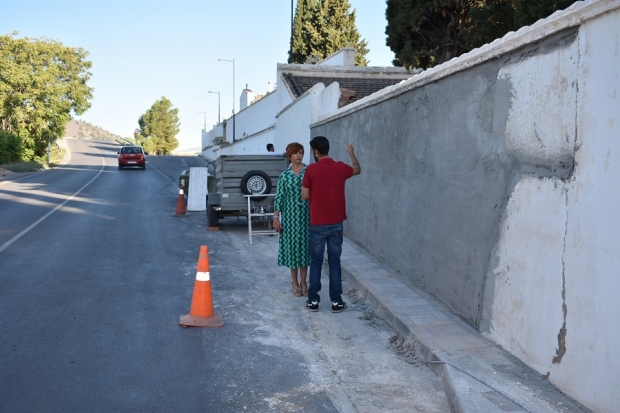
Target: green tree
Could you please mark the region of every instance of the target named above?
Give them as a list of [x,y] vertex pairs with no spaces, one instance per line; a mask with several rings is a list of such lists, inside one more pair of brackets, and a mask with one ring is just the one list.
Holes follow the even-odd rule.
[[174,108],[170,100],[164,97],[157,101],[138,120],[141,131],[137,139],[148,153],[167,155],[177,148],[179,143],[176,137],[180,130],[180,124],[178,114],[178,109]]
[[537,1],[513,0],[515,14],[514,19],[514,23],[517,28],[532,24],[538,20],[547,17],[556,11],[565,9],[575,2],[575,0],[551,0]]
[[416,67],[426,67],[446,61],[460,54],[459,28],[462,23],[472,1],[456,0],[387,0],[387,7],[386,11],[387,25],[386,30],[387,38],[386,43],[396,55],[397,61],[407,68]]
[[310,54],[309,34],[305,27],[305,25],[311,21],[315,9],[318,1],[316,0],[297,0],[290,45],[288,63],[293,65],[294,63],[301,64],[306,63]]
[[503,36],[507,33],[515,30],[522,26],[515,24],[515,8],[514,1],[498,0],[477,1],[473,6],[469,8],[467,15],[468,19],[461,27],[462,48],[465,52],[481,46]]
[[37,156],[44,156],[48,142],[54,140],[63,134],[67,123],[73,114],[80,115],[89,108],[93,89],[87,85],[91,75],[90,70],[92,63],[87,60],[88,52],[81,48],[66,47],[57,41],[46,39],[17,38],[17,32],[0,36],[0,130],[19,136],[22,145],[21,160],[28,161]]
[[289,63],[305,63],[310,56],[317,56],[322,59],[345,47],[353,47],[355,51],[355,65],[364,66],[368,64],[366,57],[368,53],[367,42],[361,36],[355,24],[356,16],[355,10],[349,11],[351,6],[348,0],[318,0],[314,1],[304,0],[298,0],[298,8],[294,21],[293,36],[291,40],[291,48],[289,52]]
[[386,14],[387,22],[386,33],[388,37],[386,43],[396,55],[394,63],[409,67],[426,68],[446,61],[503,36],[507,33],[546,17],[557,10],[566,8],[576,0],[540,0],[535,2],[527,0],[386,0],[387,5]]

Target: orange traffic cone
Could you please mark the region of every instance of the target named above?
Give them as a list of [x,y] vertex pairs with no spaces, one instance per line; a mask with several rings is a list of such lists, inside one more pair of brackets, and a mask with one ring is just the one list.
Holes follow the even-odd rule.
[[180,189],[179,187],[179,192],[176,210],[175,215],[185,215],[186,213],[186,209],[184,199],[184,192],[182,186]]
[[179,324],[183,326],[212,327],[222,327],[224,324],[221,315],[217,314],[213,315],[211,289],[209,269],[208,251],[207,246],[201,246],[196,277],[191,306],[189,314],[180,316]]

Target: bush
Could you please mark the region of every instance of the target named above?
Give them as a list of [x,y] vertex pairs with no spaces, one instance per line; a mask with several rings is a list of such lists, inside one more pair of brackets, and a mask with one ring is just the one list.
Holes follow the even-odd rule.
[[0,164],[13,163],[21,160],[22,150],[22,142],[19,136],[4,131],[0,131]]
[[23,162],[13,163],[6,165],[2,165],[2,167],[11,171],[16,172],[35,172],[40,170],[44,166],[40,163],[35,161],[31,161],[29,162]]

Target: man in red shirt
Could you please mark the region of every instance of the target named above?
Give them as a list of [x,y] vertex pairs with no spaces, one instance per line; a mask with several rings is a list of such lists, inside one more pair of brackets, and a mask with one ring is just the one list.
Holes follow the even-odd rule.
[[321,289],[321,272],[326,244],[329,268],[329,293],[332,304],[332,312],[342,312],[348,307],[342,300],[341,266],[340,261],[343,239],[343,222],[346,218],[345,187],[346,180],[353,176],[360,174],[361,170],[360,164],[355,156],[353,146],[346,143],[346,149],[351,158],[352,166],[334,160],[328,156],[329,148],[329,140],[323,136],[316,136],[309,143],[316,162],[307,166],[302,183],[302,199],[309,200],[310,212],[310,223],[309,244],[311,259],[310,264],[308,298],[306,308],[311,311],[317,311],[320,300],[318,293]]

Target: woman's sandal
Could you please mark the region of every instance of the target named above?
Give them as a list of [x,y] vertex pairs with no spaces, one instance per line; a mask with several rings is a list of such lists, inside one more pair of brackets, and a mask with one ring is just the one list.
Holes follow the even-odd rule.
[[302,291],[300,287],[298,286],[293,285],[292,287],[294,296],[299,297],[302,295]]
[[307,285],[302,285],[301,288],[301,295],[304,296],[308,296],[308,289]]

